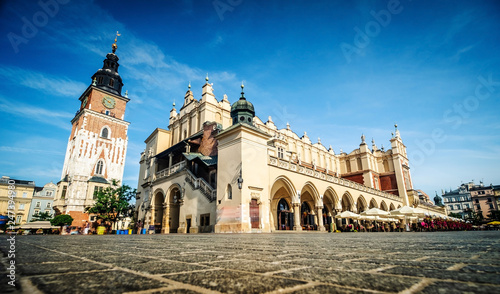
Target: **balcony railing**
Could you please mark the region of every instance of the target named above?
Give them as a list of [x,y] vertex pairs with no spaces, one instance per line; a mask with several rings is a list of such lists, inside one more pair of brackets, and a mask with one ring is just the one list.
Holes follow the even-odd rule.
[[283,169],[289,170],[293,172],[299,173],[322,180],[341,185],[347,187],[366,192],[383,197],[389,199],[394,200],[401,201],[401,198],[395,195],[389,193],[365,186],[356,182],[334,176],[314,169],[299,165],[299,164],[280,159],[273,156],[269,156],[268,164]]
[[194,174],[193,175],[191,171],[187,170],[186,180],[192,187],[194,189],[200,189],[200,190],[205,197],[211,202],[215,201],[217,196],[216,193],[216,189],[215,189],[208,184],[203,178],[196,178]]
[[186,162],[184,161],[182,161],[170,167],[157,172],[154,180],[156,180],[167,177],[182,170],[186,166]]

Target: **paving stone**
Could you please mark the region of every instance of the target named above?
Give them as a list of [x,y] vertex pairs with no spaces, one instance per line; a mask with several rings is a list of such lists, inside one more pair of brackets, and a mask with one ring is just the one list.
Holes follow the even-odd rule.
[[[426,293],[500,293],[500,231],[482,232],[385,233],[353,233],[331,234],[310,232],[300,233],[248,234],[150,235],[60,236],[19,236],[16,240],[16,280],[32,281],[43,293],[115,293],[147,290],[148,293],[203,293],[208,289],[229,293],[258,293],[284,290],[299,293],[397,292],[406,290],[415,285],[424,278],[432,278],[431,283],[421,290]],[[0,238],[0,248],[5,256],[7,248],[7,238]],[[2,265],[0,283],[6,284],[5,266]],[[14,290],[1,288],[1,292]],[[200,287],[195,291],[191,290],[193,286]],[[9,260],[4,257],[4,264]]]
[[158,288],[168,286],[168,283],[146,278],[122,271],[110,270],[111,271],[92,272],[94,273],[61,274],[41,276],[36,276],[29,278],[38,289],[44,293],[94,293],[122,293],[128,291],[137,291]]
[[371,292],[364,291],[351,289],[338,287],[339,286],[325,285],[319,285],[314,287],[298,290],[291,293],[298,294],[347,294],[368,293],[374,293],[370,291]]
[[305,284],[305,282],[288,279],[277,279],[275,278],[239,272],[224,270],[213,270],[211,271],[199,272],[177,275],[171,275],[165,276],[166,278],[210,289],[219,291],[225,293],[262,293],[273,290],[296,286],[296,285]]
[[404,290],[419,282],[421,279],[414,278],[398,277],[376,274],[345,271],[330,270],[319,268],[308,268],[275,274],[279,276],[290,278],[334,284],[362,289],[370,289],[382,291],[397,292]]
[[127,263],[125,261],[117,265],[122,267],[131,269],[135,271],[145,272],[151,274],[166,274],[184,272],[199,270],[206,270],[210,267],[200,265],[196,265],[187,263],[172,262],[158,261],[151,261],[146,262],[142,263]]
[[389,269],[382,271],[385,273],[418,277],[424,277],[441,279],[448,280],[455,280],[467,282],[487,283],[496,284],[500,284],[500,275],[496,274],[488,273],[461,272],[457,271],[445,270],[439,270],[419,268],[403,267],[397,267]]
[[74,261],[69,262],[49,262],[33,264],[24,264],[19,266],[20,273],[24,276],[37,275],[49,274],[56,273],[81,272],[95,270],[109,269],[109,267],[90,262]]
[[483,293],[485,294],[500,293],[500,287],[493,286],[480,284],[464,283],[441,282],[439,283],[435,283],[428,286],[423,289],[420,293],[431,294],[464,294],[462,293],[479,294]]

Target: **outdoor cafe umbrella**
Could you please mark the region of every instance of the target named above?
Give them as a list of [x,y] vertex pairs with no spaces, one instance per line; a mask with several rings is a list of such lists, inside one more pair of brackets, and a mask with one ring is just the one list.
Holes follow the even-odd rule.
[[403,206],[403,207],[390,211],[390,214],[392,215],[396,215],[413,216],[415,213],[415,209],[411,207],[407,206]]
[[20,226],[19,228],[24,229],[58,229],[61,227],[57,226],[52,226],[50,223],[50,221],[35,221],[33,222],[27,223]]
[[361,216],[357,214],[350,211],[345,211],[340,214],[341,215],[336,215],[335,218],[346,218],[357,219]]
[[373,208],[369,209],[360,213],[360,215],[372,216],[387,217],[389,214],[389,212],[382,210],[378,208]]

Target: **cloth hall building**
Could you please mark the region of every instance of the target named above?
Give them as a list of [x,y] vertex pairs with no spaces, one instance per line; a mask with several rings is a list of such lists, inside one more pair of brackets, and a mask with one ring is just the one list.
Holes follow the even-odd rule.
[[397,127],[390,141],[391,149],[378,148],[373,141],[370,148],[362,135],[360,147],[351,152],[336,154],[331,147],[327,148],[319,142],[313,143],[305,132],[300,138],[287,123],[286,128],[278,129],[270,117],[264,122],[256,116],[253,104],[245,98],[242,84],[241,97],[231,105],[226,95],[220,100],[216,99],[213,88],[207,77],[199,100],[195,98],[191,88],[186,92],[183,104],[178,111],[174,106],[170,113],[168,131],[157,127],[145,141],[147,147],[141,155],[136,208],[137,217],[144,227],[157,233],[238,232],[271,232],[277,230],[329,230],[342,221],[334,217],[344,211],[361,212],[374,207],[387,211],[407,205],[418,206],[419,202],[418,194],[413,188],[406,149]]

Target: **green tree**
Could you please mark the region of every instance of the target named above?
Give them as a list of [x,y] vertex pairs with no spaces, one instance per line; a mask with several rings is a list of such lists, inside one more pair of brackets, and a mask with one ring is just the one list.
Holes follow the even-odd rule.
[[73,221],[73,218],[69,215],[63,214],[61,214],[54,217],[54,218],[50,220],[51,225],[55,226],[59,226],[61,227],[65,225],[71,225]]
[[483,221],[483,217],[482,213],[478,213],[474,211],[470,210],[468,210],[467,213],[465,220],[470,221],[472,224],[477,225],[481,225],[481,224]]
[[500,220],[500,211],[496,210],[497,211],[490,211],[489,215],[488,213],[488,218],[491,220]]
[[34,214],[32,218],[31,222],[36,221],[50,221],[52,218],[51,214],[48,212],[41,212],[43,213],[37,212],[39,213]]
[[462,215],[458,213],[455,213],[451,212],[447,215],[454,218],[458,218],[461,219],[462,217]]
[[109,229],[110,225],[123,218],[128,217],[131,211],[129,202],[136,194],[136,190],[127,185],[119,186],[119,182],[114,180],[110,187],[97,191],[94,196],[95,202],[92,206],[85,208],[85,211],[90,214],[95,214],[97,218],[103,221]]

